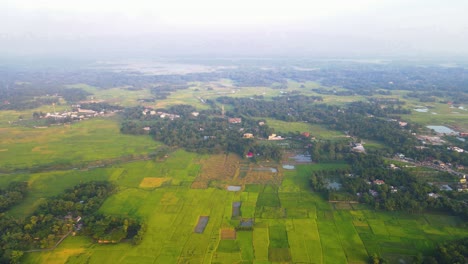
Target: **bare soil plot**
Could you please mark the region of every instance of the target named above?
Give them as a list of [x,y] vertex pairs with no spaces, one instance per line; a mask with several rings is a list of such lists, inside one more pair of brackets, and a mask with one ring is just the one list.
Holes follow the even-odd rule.
[[205,160],[201,161],[202,168],[200,173],[197,178],[193,182],[191,187],[195,189],[206,189],[212,181],[228,182],[234,182],[237,172],[239,165],[240,158],[234,154],[230,154],[226,155],[214,155]]
[[236,238],[236,230],[232,228],[227,228],[225,229],[221,229],[221,239],[224,240],[235,240]]
[[203,189],[214,186],[223,188],[230,185],[236,185],[243,186],[246,184],[280,184],[283,175],[277,164],[273,163],[269,163],[253,164],[247,161],[242,161],[237,155],[231,154],[226,155],[215,155],[201,162],[202,168],[200,173],[193,183],[191,187],[195,189]]

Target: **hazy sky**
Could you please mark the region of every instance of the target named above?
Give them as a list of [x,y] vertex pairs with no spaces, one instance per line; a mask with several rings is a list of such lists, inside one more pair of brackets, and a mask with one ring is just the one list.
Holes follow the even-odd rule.
[[318,56],[342,57],[365,56],[369,57],[398,56],[468,55],[468,0],[442,0],[297,0],[225,0],[82,0],[78,1],[58,0],[0,0],[0,53],[18,55],[86,55],[95,56],[102,54],[173,56],[284,56],[288,55],[313,57]]

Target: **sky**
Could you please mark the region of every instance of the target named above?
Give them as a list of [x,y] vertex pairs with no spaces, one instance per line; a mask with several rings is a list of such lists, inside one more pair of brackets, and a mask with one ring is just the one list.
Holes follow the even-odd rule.
[[244,57],[271,57],[278,56],[351,58],[356,57],[399,57],[468,56],[468,0],[441,1],[437,0],[284,0],[191,0],[82,0],[78,1],[60,0],[0,0],[0,55],[23,56],[145,56]]

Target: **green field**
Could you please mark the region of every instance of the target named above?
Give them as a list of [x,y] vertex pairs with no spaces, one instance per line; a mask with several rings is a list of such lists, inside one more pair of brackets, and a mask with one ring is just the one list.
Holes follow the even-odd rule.
[[[283,178],[274,184],[246,184],[240,192],[229,192],[222,188],[190,189],[192,183],[202,171],[201,160],[207,157],[180,150],[172,152],[162,162],[146,158],[161,145],[147,136],[121,135],[117,118],[97,118],[75,123],[70,126],[54,126],[38,129],[8,124],[22,115],[30,117],[35,110],[50,111],[50,105],[27,111],[0,111],[0,168],[5,171],[17,171],[10,174],[0,174],[0,187],[6,187],[10,181],[27,181],[31,190],[25,200],[8,211],[7,215],[22,218],[33,212],[44,200],[80,183],[98,180],[108,180],[118,185],[118,192],[107,199],[99,211],[109,215],[135,217],[145,222],[148,228],[141,244],[136,246],[126,243],[115,245],[100,245],[81,235],[68,237],[56,250],[24,254],[22,263],[329,263],[367,263],[369,255],[376,253],[396,263],[409,260],[420,252],[427,253],[439,242],[468,236],[466,225],[460,218],[441,214],[412,214],[376,211],[361,204],[329,204],[321,194],[310,191],[309,176],[313,171],[342,169],[350,166],[344,163],[326,163],[299,165],[293,170],[281,171]],[[208,107],[199,98],[211,99],[228,94],[235,97],[262,95],[268,98],[280,95],[280,90],[266,87],[236,87],[227,79],[213,82],[190,83],[188,89],[175,92],[166,99],[151,106],[163,107],[181,103],[194,105],[200,110]],[[148,89],[129,91],[123,87],[103,90],[83,84],[69,86],[82,88],[93,93],[94,98],[127,106],[138,105],[137,99],[151,97]],[[446,105],[434,103],[433,111],[439,114],[414,113],[404,119],[434,125],[460,123],[468,128],[465,113],[454,114]],[[290,123],[267,118],[267,123],[278,132],[308,132],[321,139],[340,139],[344,134],[318,125],[296,122]],[[221,229],[233,229],[239,226],[241,219],[232,219],[232,203],[242,201],[240,218],[254,219],[253,229],[237,231],[235,239],[221,239]],[[315,82],[298,83],[290,81],[286,91],[299,90],[308,95],[319,95],[311,90],[321,86]],[[343,96],[325,95],[324,101],[338,104],[366,99],[360,96]],[[209,221],[203,233],[195,233],[194,229],[200,216],[209,216]],[[150,188],[140,185],[144,179],[165,179],[164,183]],[[384,147],[380,142],[366,140],[368,149]],[[430,177],[429,172],[421,171],[421,177]],[[417,103],[407,100],[411,107]],[[58,166],[62,170],[54,170]]]
[[302,122],[289,122],[268,118],[263,118],[270,127],[274,128],[277,133],[281,133],[298,132],[300,133],[305,132],[309,132],[313,136],[322,139],[337,139],[345,137],[344,133],[337,131],[328,129],[323,126],[315,124],[311,124]]
[[[368,254],[377,253],[387,258],[407,259],[419,252],[425,252],[434,247],[436,242],[467,236],[468,232],[458,217],[442,215],[412,215],[401,213],[376,212],[364,206],[350,206],[343,210],[337,210],[320,196],[311,192],[307,185],[307,178],[312,170],[329,169],[347,165],[339,164],[298,165],[296,170],[286,172],[282,185],[248,185],[244,191],[238,193],[212,188],[200,190],[190,189],[190,184],[199,172],[199,156],[183,151],[171,153],[166,162],[140,161],[83,171],[50,172],[2,176],[0,185],[6,185],[8,181],[16,179],[28,180],[32,191],[24,202],[10,210],[9,214],[21,217],[32,211],[43,198],[56,194],[80,182],[95,180],[109,180],[119,185],[119,192],[109,198],[99,210],[105,214],[136,217],[146,221],[148,229],[142,243],[136,247],[126,243],[115,245],[99,245],[82,236],[69,237],[54,251],[27,253],[23,259],[23,263],[213,263],[253,262],[260,263],[289,262],[294,263],[366,263]],[[235,240],[220,240],[220,229],[236,227],[239,222],[231,219],[231,206],[234,201],[242,201],[242,216],[255,215],[255,223],[252,231],[238,231]],[[151,190],[138,188],[144,177],[172,177],[171,183]],[[193,233],[200,215],[211,217],[203,234]]]
[[13,127],[6,127],[0,128],[0,136],[2,139],[0,142],[0,168],[8,170],[30,168],[40,166],[45,166],[64,165],[73,166],[78,165],[84,162],[99,161],[123,157],[144,155],[154,151],[160,144],[151,139],[149,136],[141,136],[125,135],[120,133],[118,121],[113,119],[104,119],[96,118],[64,126],[53,126],[45,128]]

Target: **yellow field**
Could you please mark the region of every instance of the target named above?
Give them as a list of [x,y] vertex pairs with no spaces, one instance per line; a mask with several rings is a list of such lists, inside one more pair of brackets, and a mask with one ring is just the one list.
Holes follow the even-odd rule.
[[161,187],[163,183],[170,180],[170,178],[151,177],[145,177],[140,183],[139,187],[142,188],[154,188]]

